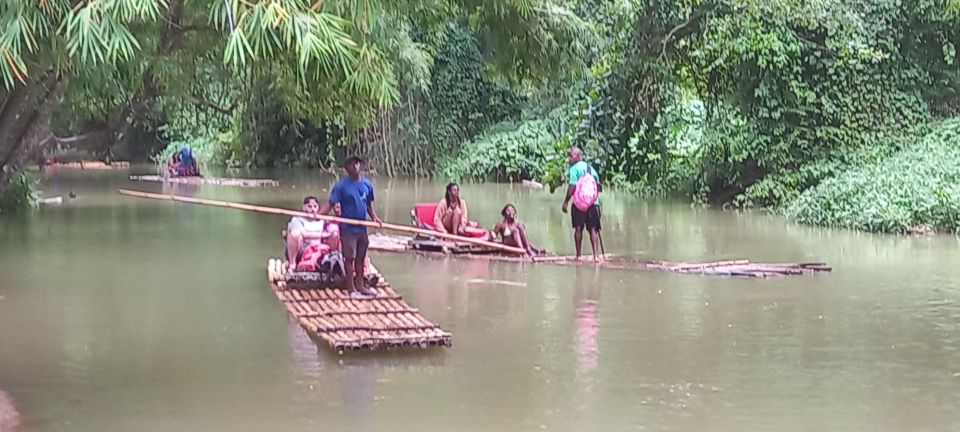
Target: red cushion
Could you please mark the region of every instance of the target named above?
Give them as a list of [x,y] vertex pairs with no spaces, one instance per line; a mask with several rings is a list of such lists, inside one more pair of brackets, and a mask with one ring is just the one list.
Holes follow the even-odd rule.
[[489,231],[485,229],[478,227],[473,227],[469,226],[464,228],[464,234],[469,237],[476,238],[487,238],[489,235]]
[[[434,217],[439,203],[421,203],[415,205],[413,212],[415,225],[420,228],[431,230],[436,230],[433,224]],[[489,231],[479,227],[473,227],[469,226],[464,228],[466,236],[474,238],[489,238]]]
[[415,222],[418,227],[426,229],[434,230],[433,222],[438,204],[436,203],[419,203],[421,204],[416,204],[414,208]]

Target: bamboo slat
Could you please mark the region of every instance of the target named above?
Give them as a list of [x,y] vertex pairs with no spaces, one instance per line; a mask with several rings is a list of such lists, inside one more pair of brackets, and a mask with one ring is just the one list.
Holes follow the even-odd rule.
[[[324,287],[316,280],[311,288],[295,289],[287,286],[286,281],[311,279],[285,273],[285,263],[278,259],[269,259],[267,266],[268,278],[275,294],[293,318],[317,341],[322,341],[342,355],[345,351],[411,348],[451,347],[453,336],[422,316],[418,309],[412,307],[382,279],[375,290],[378,297],[358,299],[350,298],[345,289],[338,287]],[[379,275],[375,267],[371,265],[371,271]]]

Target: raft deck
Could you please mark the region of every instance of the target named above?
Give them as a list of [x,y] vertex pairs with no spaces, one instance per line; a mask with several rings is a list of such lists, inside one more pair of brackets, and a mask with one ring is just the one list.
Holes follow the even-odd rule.
[[274,293],[301,327],[315,340],[323,341],[342,355],[344,351],[375,350],[395,348],[415,348],[450,347],[452,343],[452,335],[423,317],[416,308],[411,307],[379,274],[371,264],[371,274],[366,277],[377,281],[373,288],[377,293],[377,297],[366,299],[351,299],[344,288],[330,287],[328,283],[319,280],[310,273],[287,274],[284,261],[272,258],[268,263],[268,276]]
[[251,187],[278,186],[280,181],[269,179],[251,179],[229,178],[205,177],[199,176],[167,177],[156,175],[133,175],[128,178],[133,181],[162,182],[184,184],[206,184],[226,186]]
[[[603,263],[596,265],[603,268],[631,270],[657,270],[678,273],[691,273],[715,276],[756,277],[798,276],[833,271],[824,263],[756,263],[743,259],[702,262],[683,262],[639,259],[634,257],[624,257],[607,254]],[[589,260],[590,256],[584,256],[584,260],[577,261],[574,256],[555,256],[533,257],[508,256],[487,251],[480,253],[456,253],[449,249],[431,249],[418,247],[416,241],[408,237],[378,233],[370,235],[370,250],[403,253],[413,253],[429,256],[448,256],[467,259],[475,259],[495,261],[560,265],[595,265]]]

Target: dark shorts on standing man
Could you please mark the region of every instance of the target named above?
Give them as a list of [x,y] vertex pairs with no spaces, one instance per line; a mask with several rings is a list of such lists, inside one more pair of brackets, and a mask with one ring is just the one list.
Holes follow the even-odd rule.
[[601,231],[600,212],[599,205],[592,205],[587,211],[583,211],[573,205],[571,211],[572,227],[575,229],[585,227],[589,231]]
[[368,232],[359,233],[346,230],[342,230],[340,234],[341,249],[343,257],[346,259],[355,259],[359,257],[365,257],[369,244]]

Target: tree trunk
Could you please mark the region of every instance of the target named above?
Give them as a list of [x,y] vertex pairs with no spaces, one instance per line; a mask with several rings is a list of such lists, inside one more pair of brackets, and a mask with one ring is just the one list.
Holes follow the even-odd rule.
[[0,195],[6,192],[10,185],[18,176],[23,165],[36,156],[44,144],[53,138],[49,128],[49,115],[59,103],[68,85],[68,78],[53,69],[49,69],[24,85],[19,85],[7,92],[0,104]]

